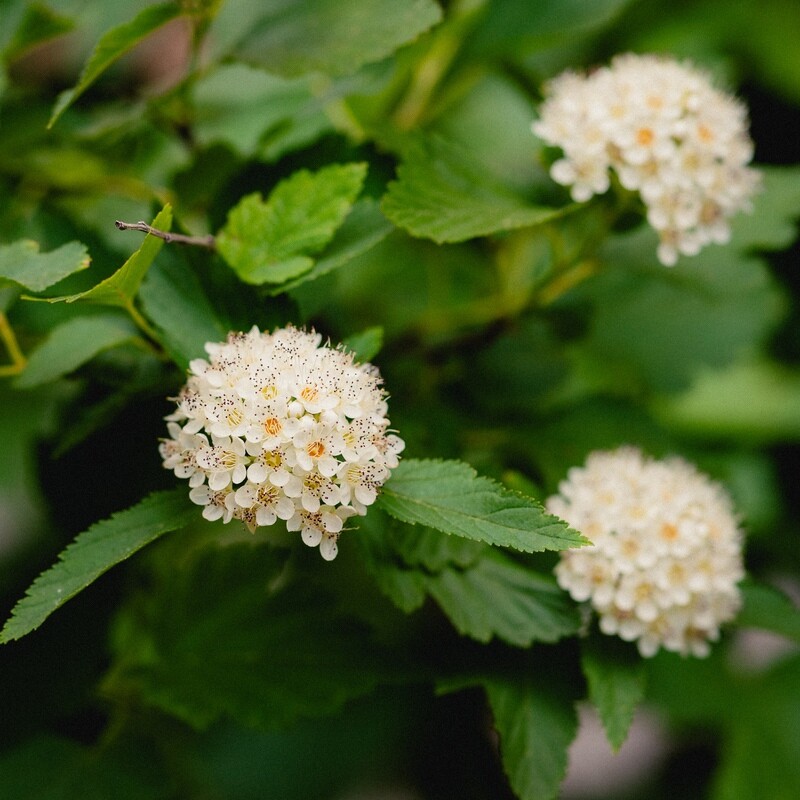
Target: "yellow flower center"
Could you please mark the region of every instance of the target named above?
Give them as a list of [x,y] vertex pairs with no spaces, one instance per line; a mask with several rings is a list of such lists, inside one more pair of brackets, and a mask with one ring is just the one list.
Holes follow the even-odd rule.
[[698,127],[698,137],[702,142],[706,143],[710,143],[714,141],[715,137],[713,130],[708,126],[704,124],[700,124]]
[[272,450],[274,451],[263,452],[262,458],[266,466],[277,470],[283,464],[283,456],[281,450]]
[[265,420],[263,424],[266,432],[271,436],[276,436],[282,429],[282,425],[279,419],[275,417],[272,417]]
[[317,459],[321,457],[325,454],[326,450],[324,443],[318,440],[309,443],[306,447],[307,454],[312,458]]
[[258,502],[264,505],[270,505],[274,503],[278,496],[278,491],[275,487],[269,486],[263,486],[258,489],[257,496]]
[[675,541],[678,536],[678,529],[674,524],[668,523],[664,523],[660,529],[659,534],[662,539],[668,542]]
[[655,135],[651,128],[640,128],[636,134],[636,140],[639,145],[645,147],[649,146],[655,141]]
[[316,402],[319,397],[319,392],[317,388],[309,385],[303,388],[300,394],[300,398],[305,402]]

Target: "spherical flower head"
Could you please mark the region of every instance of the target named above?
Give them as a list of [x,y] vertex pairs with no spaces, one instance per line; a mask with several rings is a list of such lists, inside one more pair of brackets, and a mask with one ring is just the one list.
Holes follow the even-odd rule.
[[250,530],[284,521],[289,531],[299,531],[303,542],[318,549],[327,561],[337,555],[337,540],[348,517],[365,514],[397,463],[404,441],[389,431],[386,396],[378,370],[370,364],[358,364],[351,353],[322,342],[321,335],[288,326],[267,334],[254,327],[247,333],[230,333],[226,342],[205,344],[209,358],[190,362],[189,377],[176,400],[178,409],[167,417],[169,437],[162,440],[159,447],[164,466],[190,482],[190,499],[202,507],[206,520],[243,521]]
[[564,552],[555,571],[559,585],[578,602],[588,601],[598,614],[601,632],[636,642],[641,655],[649,658],[661,648],[704,658],[710,651],[709,642],[719,639],[719,625],[734,618],[742,602],[737,584],[743,577],[742,538],[730,499],[721,486],[678,457],[660,461],[649,458],[633,447],[591,453],[583,467],[572,468],[554,496],[547,500],[547,510],[563,518],[592,541],[592,546]]
[[540,139],[563,150],[563,156],[551,165],[551,178],[570,188],[573,199],[581,203],[608,190],[612,170],[623,187],[638,192],[647,209],[647,220],[659,235],[658,258],[665,266],[675,265],[679,254],[694,255],[709,242],[726,243],[731,235],[727,219],[737,212],[750,209],[750,199],[760,184],[760,173],[747,166],[753,156],[753,144],[749,137],[747,111],[739,100],[715,88],[707,75],[688,64],[650,55],[625,54],[615,57],[610,65],[584,75],[570,72],[557,77],[545,87],[546,98],[531,129]]

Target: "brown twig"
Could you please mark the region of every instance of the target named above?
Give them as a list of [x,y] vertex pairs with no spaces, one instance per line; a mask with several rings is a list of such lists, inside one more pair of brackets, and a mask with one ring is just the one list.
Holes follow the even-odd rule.
[[141,221],[134,223],[127,223],[116,219],[115,225],[120,231],[131,230],[142,232],[162,239],[168,243],[177,243],[202,247],[212,250],[217,246],[214,235],[202,236],[189,236],[181,234],[168,232],[154,228],[145,222]]

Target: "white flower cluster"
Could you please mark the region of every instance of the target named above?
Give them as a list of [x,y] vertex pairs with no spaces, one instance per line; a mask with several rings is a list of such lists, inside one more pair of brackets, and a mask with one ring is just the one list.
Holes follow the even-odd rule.
[[760,174],[747,166],[753,156],[753,144],[749,137],[747,111],[737,99],[714,88],[707,75],[688,65],[650,55],[625,54],[615,57],[611,64],[584,76],[568,71],[549,83],[538,121],[533,123],[533,132],[548,144],[560,147],[565,155],[551,166],[551,177],[557,182],[571,187],[572,198],[579,203],[609,190],[609,169],[614,170],[623,188],[638,192],[647,208],[647,219],[659,235],[658,259],[667,266],[675,264],[679,254],[694,255],[709,242],[726,243],[731,235],[727,219],[740,210],[750,209],[749,200],[759,185]]
[[707,656],[710,642],[719,639],[719,625],[733,618],[741,605],[737,582],[743,578],[742,537],[730,500],[721,486],[678,457],[657,461],[643,455],[637,448],[625,447],[612,452],[598,451],[590,454],[584,467],[572,468],[556,495],[547,500],[547,510],[562,517],[594,543],[589,547],[564,552],[556,569],[557,582],[578,602],[589,601],[598,614],[602,632],[636,642],[641,655],[650,657],[661,647],[684,655]]
[[250,530],[284,520],[289,531],[300,531],[303,542],[312,547],[319,546],[322,557],[330,561],[337,555],[337,540],[347,518],[364,514],[397,463],[405,443],[388,429],[386,394],[377,368],[355,362],[351,353],[321,343],[321,335],[289,327],[267,334],[254,327],[248,333],[230,333],[225,343],[208,343],[205,347],[210,360],[196,359],[190,363],[190,376],[177,399],[177,411],[167,418],[170,437],[159,444],[164,466],[189,481],[191,501],[202,506],[205,519],[242,520]]

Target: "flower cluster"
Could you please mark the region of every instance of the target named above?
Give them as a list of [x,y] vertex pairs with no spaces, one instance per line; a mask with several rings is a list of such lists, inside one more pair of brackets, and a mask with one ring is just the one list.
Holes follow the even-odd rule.
[[650,657],[660,648],[703,657],[709,653],[709,642],[719,639],[719,625],[733,618],[741,605],[737,582],[743,577],[742,538],[729,498],[722,488],[680,457],[657,461],[644,456],[639,450],[628,447],[609,452],[600,451],[590,454],[584,467],[574,468],[547,503],[548,510],[560,516],[593,541],[592,546],[563,553],[556,570],[557,581],[577,602],[589,601],[599,615],[602,632],[636,642],[641,655]]
[[624,188],[638,192],[647,208],[647,219],[659,235],[658,259],[665,265],[674,265],[679,254],[694,255],[709,242],[726,243],[731,235],[727,219],[740,210],[749,209],[749,200],[759,184],[759,174],[747,166],[753,155],[745,107],[733,97],[715,89],[707,75],[690,66],[654,56],[626,54],[586,76],[568,72],[554,79],[546,88],[546,99],[532,128],[535,134],[549,144],[563,149],[564,157],[552,163],[551,176],[557,182],[571,187],[572,198],[579,203],[609,190],[611,168]]
[[386,394],[376,367],[355,362],[351,353],[321,343],[321,335],[289,327],[267,334],[255,327],[246,333],[230,333],[226,342],[205,344],[210,360],[196,359],[190,363],[190,377],[177,399],[177,411],[166,418],[170,437],[159,444],[164,466],[189,481],[191,501],[202,506],[205,519],[242,520],[250,530],[284,520],[289,531],[300,531],[304,544],[318,548],[327,561],[336,557],[338,537],[348,517],[364,514],[397,463],[405,443],[388,429]]

